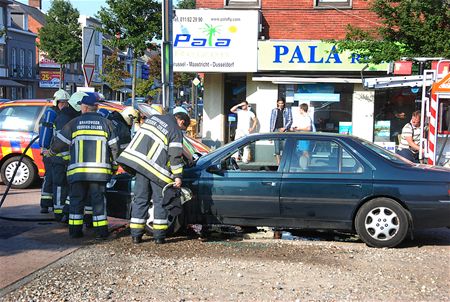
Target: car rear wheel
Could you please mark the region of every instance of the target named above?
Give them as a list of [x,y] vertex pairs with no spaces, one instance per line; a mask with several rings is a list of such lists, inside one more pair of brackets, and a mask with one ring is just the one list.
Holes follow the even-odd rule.
[[377,247],[394,247],[401,243],[405,238],[407,234],[409,226],[408,218],[404,208],[395,201],[387,198],[376,198],[363,205],[359,210],[355,218],[355,227],[359,236],[368,246]]
[[[33,184],[37,177],[37,172],[35,167],[31,160],[25,157],[22,161],[12,183],[12,188],[16,188],[21,189],[26,188]],[[2,166],[0,171],[2,180],[6,185],[8,185],[18,164],[20,156],[16,156],[10,158],[6,160]]]

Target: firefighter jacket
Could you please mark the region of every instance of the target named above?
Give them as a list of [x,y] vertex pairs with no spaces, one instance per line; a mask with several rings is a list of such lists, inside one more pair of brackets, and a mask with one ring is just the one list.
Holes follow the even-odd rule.
[[113,111],[108,117],[112,122],[114,126],[115,131],[119,139],[119,146],[120,152],[119,154],[127,147],[131,140],[131,128],[126,122],[120,113],[116,111]]
[[88,112],[72,120],[57,134],[51,146],[50,153],[58,153],[69,146],[70,150],[70,161],[67,172],[68,182],[71,183],[82,181],[97,181],[106,182],[110,180],[112,173],[115,168],[114,164],[118,154],[118,138],[114,132],[112,123],[95,112]]
[[[63,128],[63,127],[76,117],[80,116],[80,112],[77,111],[70,106],[67,106],[60,110],[54,122],[55,130],[55,137]],[[56,156],[61,157],[65,162],[69,161],[70,157],[69,150],[69,146],[66,147],[66,148],[56,155]]]
[[119,163],[133,169],[139,173],[145,176],[162,187],[174,181],[174,178],[182,178],[183,164],[182,153],[183,147],[182,143],[183,139],[183,134],[181,130],[178,126],[174,115],[153,115],[144,122],[126,149],[121,154],[118,159]]

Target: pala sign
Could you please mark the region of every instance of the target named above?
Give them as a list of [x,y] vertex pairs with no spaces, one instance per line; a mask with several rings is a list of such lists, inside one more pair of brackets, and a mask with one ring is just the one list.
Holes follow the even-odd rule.
[[212,38],[192,38],[192,34],[178,34],[175,36],[174,43],[174,47],[227,47],[231,44],[231,39],[219,38],[213,40]]

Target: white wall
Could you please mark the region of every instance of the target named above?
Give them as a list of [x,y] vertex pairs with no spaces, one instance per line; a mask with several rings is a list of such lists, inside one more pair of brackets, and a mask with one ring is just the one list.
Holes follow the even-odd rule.
[[205,74],[204,80],[203,115],[202,138],[202,142],[211,147],[218,147],[224,143],[224,138],[225,116],[223,112],[224,110],[224,74]]
[[373,133],[374,103],[375,94],[374,90],[368,91],[363,88],[362,84],[355,84],[354,89],[352,107],[352,127],[353,135],[373,142]]
[[251,104],[256,104],[256,112],[255,112],[259,122],[257,128],[259,133],[265,132],[269,132],[270,124],[270,120],[271,110],[276,107],[276,103],[278,96],[278,85],[274,84],[270,82],[252,82],[252,75],[248,73],[247,78],[247,101]]

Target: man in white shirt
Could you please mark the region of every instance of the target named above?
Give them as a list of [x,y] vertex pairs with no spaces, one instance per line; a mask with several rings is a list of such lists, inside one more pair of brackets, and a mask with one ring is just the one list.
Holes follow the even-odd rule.
[[397,153],[403,157],[415,163],[419,163],[419,154],[418,154],[420,147],[419,148],[421,131],[420,118],[420,111],[414,111],[412,115],[411,121],[403,127],[398,148]]
[[[255,115],[249,108],[247,100],[240,103],[234,106],[230,110],[231,112],[237,114],[237,126],[235,135],[235,139],[237,139],[247,135],[251,133],[255,130],[257,123],[257,119]],[[244,149],[244,151],[242,160],[245,164],[249,161],[250,147],[247,145]]]

